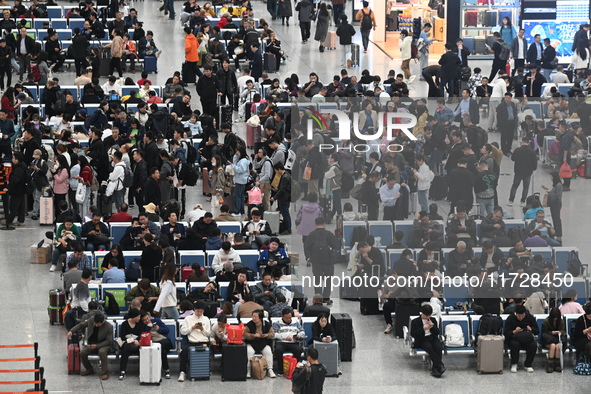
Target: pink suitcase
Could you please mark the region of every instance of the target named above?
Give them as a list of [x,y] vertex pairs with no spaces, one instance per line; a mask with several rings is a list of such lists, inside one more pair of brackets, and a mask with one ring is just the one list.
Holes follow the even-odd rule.
[[246,144],[248,148],[252,148],[254,147],[255,137],[255,128],[247,124],[246,127]]
[[40,202],[39,221],[40,225],[53,225],[54,219],[54,202],[53,197],[41,197]]
[[324,49],[332,50],[336,49],[336,32],[334,31],[328,31],[325,41],[321,44],[326,48]]

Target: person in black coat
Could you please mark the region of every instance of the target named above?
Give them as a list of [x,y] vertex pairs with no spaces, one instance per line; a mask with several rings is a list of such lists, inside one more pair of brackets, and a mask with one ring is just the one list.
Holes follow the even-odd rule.
[[255,44],[250,46],[251,52],[249,63],[250,73],[251,76],[257,83],[262,76],[263,70],[263,61],[260,49],[259,48],[259,44]]
[[504,333],[506,344],[510,347],[511,365],[511,372],[517,372],[517,366],[519,359],[519,354],[522,349],[526,350],[526,358],[524,365],[527,372],[533,372],[532,366],[537,349],[537,340],[539,332],[538,326],[535,317],[528,313],[526,307],[522,305],[518,305],[515,309],[515,313],[509,316],[506,321]]
[[209,66],[204,66],[204,75],[200,77],[196,85],[197,94],[199,94],[203,110],[203,113],[217,118],[217,100],[220,84],[217,76],[212,74],[212,68]]
[[221,104],[226,104],[226,99],[230,105],[234,108],[235,97],[239,90],[235,73],[229,68],[230,64],[228,59],[222,59],[222,67],[217,73],[217,77],[219,81],[219,92],[222,94],[221,99]]
[[544,49],[541,41],[541,37],[539,33],[534,36],[534,41],[529,47],[527,51],[527,61],[530,65],[534,65],[539,66],[542,64],[542,58]]
[[417,269],[415,264],[412,259],[413,252],[409,249],[404,249],[399,260],[394,263],[394,271],[399,275],[397,276],[407,277],[407,278],[417,274]]
[[380,174],[378,172],[374,172],[369,175],[367,180],[363,183],[362,188],[361,198],[359,201],[367,206],[368,214],[368,220],[378,220],[379,210],[379,196],[375,184],[380,178]]
[[511,148],[515,131],[518,121],[518,114],[516,106],[512,101],[512,97],[511,93],[506,93],[503,101],[496,107],[497,115],[498,128],[501,132],[501,149],[506,156],[511,155]]
[[501,44],[505,42],[501,38],[499,31],[493,33],[494,42],[491,48],[487,43],[486,45],[486,49],[494,54],[494,57],[490,76],[489,77],[489,82],[492,82],[495,77],[499,71],[504,71],[506,65],[507,59],[501,59],[500,56],[503,49]]
[[150,282],[154,282],[158,279],[155,275],[155,268],[160,266],[162,259],[162,249],[153,241],[154,237],[152,234],[145,234],[143,239],[144,243],[144,249],[143,249],[140,261],[140,265],[142,273],[142,278],[146,278],[150,280]]
[[472,172],[467,168],[468,162],[466,158],[462,157],[458,161],[457,167],[450,171],[448,178],[449,189],[448,198],[451,204],[450,208],[450,212],[453,212],[459,201],[465,201],[465,207],[472,207],[473,203],[473,196],[474,176]]
[[532,174],[537,168],[537,159],[535,151],[530,146],[530,140],[527,136],[522,138],[521,146],[515,149],[511,156],[511,160],[514,161],[514,178],[509,197],[509,205],[513,204],[517,190],[517,189],[523,180],[523,187],[521,199],[521,204],[525,203],[529,191],[529,187]]
[[591,27],[590,23],[586,23],[586,24],[581,25],[579,31],[576,32],[573,39],[572,51],[574,52],[578,46],[579,42],[580,41],[581,41],[585,44],[581,45],[585,47],[590,47],[589,38],[589,31]]
[[[30,72],[30,61],[32,56],[36,55],[35,50],[35,40],[27,35],[27,29],[23,27],[20,29],[20,33],[16,42],[16,54],[19,61],[20,67],[19,74],[19,78],[22,82],[25,71],[28,73]],[[23,39],[25,42],[25,48],[26,52],[22,52],[22,48],[21,43]]]
[[458,57],[459,58],[461,63],[461,67],[468,67],[468,56],[470,56],[470,51],[466,48],[465,48],[463,44],[463,40],[461,38],[457,40],[456,45],[453,51]]
[[144,205],[149,205],[147,204],[152,203],[158,207],[160,207],[162,203],[159,182],[160,175],[157,167],[151,167],[149,171],[149,176],[145,184],[143,200]]
[[431,375],[435,377],[440,378],[446,369],[442,362],[442,355],[443,347],[441,342],[439,339],[440,332],[436,318],[431,317],[433,310],[430,304],[426,304],[421,307],[421,314],[419,317],[412,320],[410,326],[410,333],[414,340],[414,348],[420,349],[424,349],[431,358],[433,365]]
[[463,153],[462,149],[463,143],[462,138],[462,134],[459,130],[451,133],[451,146],[449,150],[448,158],[446,163],[445,168],[448,174],[454,169],[456,168],[458,163],[459,159],[463,157]]
[[[309,348],[307,352],[307,364],[303,367],[298,365],[293,373],[292,381],[294,386],[305,387],[304,393],[322,393],[324,382],[327,372],[326,366],[318,362],[318,350],[314,348]],[[306,368],[309,372],[304,374]]]
[[441,65],[440,74],[441,85],[440,86],[440,96],[445,98],[445,88],[447,85],[450,98],[454,94],[455,90],[455,85],[454,83],[457,77],[458,73],[458,67],[462,64],[457,54],[452,51],[453,47],[450,43],[446,43],[445,46],[446,52],[444,53],[439,61],[439,65]]
[[135,196],[135,200],[139,209],[140,214],[141,213],[145,212],[144,203],[143,196],[144,198],[144,190],[146,183],[148,179],[148,173],[147,162],[143,158],[143,152],[134,149],[133,153],[133,157],[135,164],[133,172],[133,179],[132,186],[130,192]]
[[148,170],[152,169],[154,167],[159,167],[159,151],[158,147],[154,141],[154,136],[153,132],[146,132],[144,136],[144,146],[143,150],[144,154],[143,156],[146,161],[146,166]]
[[88,151],[88,155],[91,159],[90,165],[97,171],[97,177],[100,182],[107,180],[110,171],[108,155],[107,151],[102,140],[102,130],[92,129],[92,138],[89,143]]
[[545,48],[543,53],[541,66],[542,68],[542,73],[547,80],[549,81],[552,70],[555,69],[555,65],[552,64],[552,62],[556,57],[556,49],[552,46],[549,38],[545,38],[544,41]]
[[525,88],[525,95],[528,97],[540,97],[542,90],[542,85],[547,82],[546,78],[542,74],[538,72],[538,66],[532,64],[529,67],[530,73],[524,76],[523,81],[523,85]]
[[18,221],[15,225],[20,226],[24,226],[25,218],[25,204],[26,184],[29,177],[23,154],[19,152],[15,152],[12,157],[12,170],[8,184],[4,189],[4,193],[8,193],[9,199],[9,209],[8,214],[5,220],[0,221],[0,224],[10,226],[15,218],[16,217]]
[[211,212],[206,212],[203,217],[194,222],[192,228],[196,233],[198,239],[200,239],[204,247],[206,241],[208,237],[214,236],[214,230],[218,228],[217,223],[213,220],[213,216]]

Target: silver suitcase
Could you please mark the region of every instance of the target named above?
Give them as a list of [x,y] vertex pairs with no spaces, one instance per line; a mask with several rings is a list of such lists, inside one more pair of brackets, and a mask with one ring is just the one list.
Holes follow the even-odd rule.
[[327,376],[337,377],[340,375],[339,356],[339,348],[338,341],[328,342],[313,341],[313,347],[318,350],[319,362],[325,366],[327,370]]
[[270,227],[273,234],[279,234],[280,230],[280,213],[277,211],[265,211],[263,215],[265,220],[268,222]]
[[139,374],[140,384],[149,384],[160,385],[161,381],[162,360],[161,357],[161,344],[153,342],[150,346],[141,346],[139,354]]
[[479,335],[477,342],[478,343],[477,350],[477,370],[478,374],[485,373],[494,373],[503,374],[503,364],[504,342],[502,335]]

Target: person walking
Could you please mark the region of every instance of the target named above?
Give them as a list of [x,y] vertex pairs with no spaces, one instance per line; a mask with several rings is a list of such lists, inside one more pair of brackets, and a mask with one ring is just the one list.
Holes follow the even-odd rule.
[[281,176],[279,186],[270,200],[271,203],[277,200],[278,207],[283,220],[283,231],[280,232],[280,235],[291,235],[291,218],[290,213],[291,191],[291,184],[292,180],[290,174],[285,169],[282,163],[278,163],[274,165],[275,172]]
[[341,60],[341,67],[345,67],[350,68],[352,65],[352,59],[351,61],[352,54],[351,50],[352,38],[356,33],[355,29],[352,25],[348,23],[347,17],[344,13],[341,17],[341,23],[337,29],[336,34],[339,38],[339,43],[342,47]]
[[332,4],[333,14],[334,25],[339,26],[342,20],[342,18],[343,12],[345,8],[346,0],[331,0]]
[[420,64],[420,70],[422,70],[428,66],[429,57],[430,51],[430,46],[433,40],[429,40],[429,34],[433,26],[429,23],[425,23],[424,27],[420,34],[418,47]]
[[512,101],[512,97],[511,93],[505,93],[503,102],[500,103],[496,109],[498,129],[501,133],[501,149],[506,157],[507,156],[511,155],[511,149],[516,127],[517,127],[518,114],[516,106]]
[[298,18],[300,25],[300,29],[302,41],[303,45],[307,43],[310,36],[310,30],[313,12],[312,4],[308,1],[304,0],[299,2],[296,6],[296,11],[298,11]]
[[[302,236],[302,243],[306,245],[306,240],[309,235],[315,228],[315,220],[320,217],[324,217],[322,209],[318,203],[318,197],[315,192],[311,192],[302,200],[307,201],[300,208],[297,214],[295,221],[297,233]],[[304,256],[307,262],[309,256],[311,256],[308,250],[304,247]]]
[[501,38],[500,33],[494,31],[493,35],[494,41],[492,47],[486,45],[487,50],[494,53],[494,57],[492,65],[491,73],[489,77],[489,82],[492,82],[495,77],[499,71],[504,71],[506,64],[506,60],[501,59],[501,54],[503,50],[501,43]]
[[517,189],[523,180],[523,187],[521,201],[521,206],[524,206],[528,195],[530,182],[532,174],[537,168],[537,158],[534,150],[530,146],[530,141],[528,137],[524,137],[521,142],[521,146],[516,149],[511,156],[511,160],[514,161],[514,178],[510,193],[508,206],[513,206],[513,204],[517,190]]
[[123,75],[121,64],[121,59],[123,55],[123,45],[124,43],[121,37],[121,32],[116,30],[111,31],[113,36],[111,43],[104,46],[104,48],[111,48],[111,57],[109,69],[109,75],[113,75],[115,69],[117,70],[120,78],[124,76]]
[[400,34],[400,39],[401,41],[399,45],[400,46],[402,65],[401,63],[401,68],[404,74],[404,82],[408,84],[412,83],[416,76],[411,75],[410,68],[410,61],[412,57],[412,50],[411,50],[413,38],[409,34],[408,30],[402,30]]
[[458,72],[458,68],[461,64],[458,55],[452,51],[453,48],[451,43],[446,43],[445,48],[446,52],[444,53],[439,61],[439,65],[441,65],[440,76],[441,81],[440,88],[440,96],[445,98],[445,89],[447,85],[448,96],[451,99],[455,92],[455,82]]
[[555,231],[555,240],[562,242],[562,222],[561,217],[562,199],[563,187],[562,182],[557,171],[550,172],[550,178],[552,182],[552,188],[550,189],[543,185],[542,187],[548,194],[548,206],[549,206]]
[[420,154],[415,156],[415,160],[419,170],[413,169],[414,178],[418,181],[417,186],[418,200],[422,211],[428,211],[428,193],[432,182],[434,178],[434,174],[429,167],[425,162],[425,157]]
[[362,42],[364,50],[364,53],[367,53],[369,42],[369,36],[372,29],[375,31],[377,25],[373,11],[369,7],[369,1],[363,1],[363,8],[357,12],[355,19],[360,20],[362,38]]
[[14,226],[24,226],[25,218],[25,208],[26,184],[31,181],[29,178],[27,167],[24,161],[24,155],[20,152],[16,152],[12,157],[12,170],[8,184],[8,186],[3,189],[4,193],[8,193],[9,199],[9,208],[6,220],[1,220],[0,224],[10,226],[15,218],[17,218],[17,222]]
[[319,51],[324,53],[324,48],[323,44],[326,39],[328,32],[329,22],[330,16],[327,8],[325,3],[321,3],[316,22],[316,30],[315,34],[314,39],[319,42]]
[[322,294],[323,300],[328,305],[333,303],[330,299],[331,289],[329,281],[334,274],[333,249],[339,248],[339,243],[335,236],[329,231],[325,229],[325,221],[323,217],[318,217],[315,221],[315,229],[309,234],[304,243],[304,250],[307,250],[310,257],[314,277],[315,293]]
[[281,15],[282,25],[288,24],[286,25],[289,26],[289,18],[293,16],[293,12],[291,2],[291,0],[279,0],[278,10],[279,12],[280,17]]
[[[512,40],[510,43],[511,49],[510,55],[510,59],[514,59],[514,66],[512,70],[511,74],[512,78],[518,68],[523,68],[525,64],[526,57],[527,51],[527,41],[524,36],[525,32],[525,29],[520,29],[517,35]],[[508,41],[505,42],[509,43]]]
[[249,173],[249,164],[250,164],[245,148],[241,146],[237,149],[235,154],[233,157],[234,185],[233,197],[234,201],[233,215],[244,215],[244,198],[246,185]]

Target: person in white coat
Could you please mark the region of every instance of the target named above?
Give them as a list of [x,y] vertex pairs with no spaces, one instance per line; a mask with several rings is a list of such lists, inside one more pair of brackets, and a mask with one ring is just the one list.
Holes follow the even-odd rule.
[[400,47],[402,64],[401,68],[404,73],[405,83],[412,83],[416,76],[411,75],[410,68],[410,61],[412,57],[412,52],[411,50],[413,38],[409,34],[407,30],[402,30],[400,34],[400,39],[401,41],[399,47]]
[[497,126],[496,108],[500,103],[503,99],[506,92],[509,80],[508,76],[504,75],[496,79],[496,81],[493,84],[493,90],[490,98],[489,105],[489,116],[490,118],[489,131],[495,131]]
[[590,59],[590,52],[588,48],[582,43],[577,46],[577,47],[572,56],[571,61],[571,65],[575,69],[577,74],[582,73],[580,72],[586,73],[589,67]]
[[212,268],[215,274],[216,274],[222,271],[225,263],[229,262],[233,264],[241,263],[241,259],[239,254],[233,249],[230,242],[224,241],[221,248],[216,254],[213,259],[212,264]]
[[116,207],[120,207],[124,202],[125,192],[125,188],[123,184],[125,175],[125,164],[122,160],[122,153],[119,151],[115,151],[113,154],[113,159],[114,167],[112,171],[109,176],[106,195],[113,197],[112,201],[114,202]]
[[428,193],[432,182],[434,178],[434,173],[430,170],[429,166],[425,163],[425,159],[423,155],[420,154],[416,156],[415,160],[419,170],[414,169],[413,172],[414,176],[417,181],[417,186],[419,205],[421,206],[421,210],[428,212]]
[[176,287],[174,282],[174,278],[176,274],[176,265],[167,265],[164,269],[161,280],[160,285],[161,292],[154,308],[154,312],[161,312],[161,319],[179,319],[179,313],[177,307],[177,296]]

